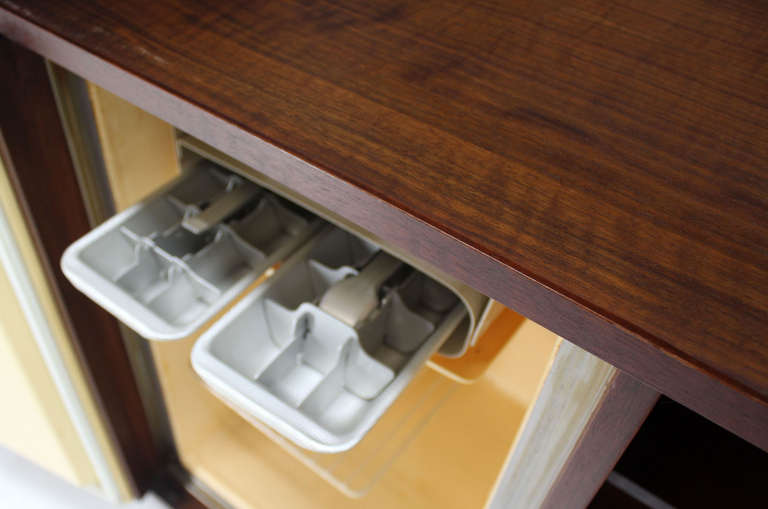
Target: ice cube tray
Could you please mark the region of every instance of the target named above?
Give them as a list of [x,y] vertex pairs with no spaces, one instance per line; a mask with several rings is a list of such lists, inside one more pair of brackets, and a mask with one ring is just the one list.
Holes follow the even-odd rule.
[[320,452],[337,452],[349,449],[359,441],[397,397],[419,369],[466,317],[466,308],[453,292],[416,270],[396,285],[385,289],[379,306],[355,328],[317,307],[317,303],[328,289],[344,278],[355,274],[380,249],[376,246],[330,225],[290,258],[270,279],[245,297],[200,337],[192,351],[192,366],[218,396],[242,411],[257,418],[301,447]]
[[[270,268],[277,270],[238,303],[199,338],[192,352],[192,366],[218,397],[305,448],[321,452],[342,452],[358,442],[404,389],[417,371],[442,344],[464,344],[469,341],[473,320],[465,293],[458,293],[405,263],[400,263],[375,244],[332,225],[257,184],[206,159],[186,157],[185,174],[143,202],[116,215],[70,246],[62,258],[62,269],[74,285],[145,338],[157,340],[181,339],[195,332]],[[368,297],[352,322],[340,306],[355,300],[358,291]],[[320,302],[331,287],[363,271],[367,277],[335,287],[336,299],[328,299],[321,309]],[[380,276],[371,278],[371,270],[376,267]]]
[[[274,263],[283,259],[305,241],[322,221],[298,209],[259,186],[202,159],[181,178],[143,202],[118,214],[76,242],[66,250],[61,263],[64,273],[76,287],[147,339],[164,340],[182,338],[194,332]],[[184,221],[199,216],[233,193],[246,197],[236,209],[203,233],[195,233],[184,227]]]

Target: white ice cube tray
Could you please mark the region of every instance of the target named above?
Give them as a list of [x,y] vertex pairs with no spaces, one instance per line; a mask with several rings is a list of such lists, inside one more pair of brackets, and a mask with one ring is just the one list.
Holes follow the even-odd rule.
[[[197,330],[271,267],[283,262],[273,275],[246,296],[199,338],[192,352],[192,365],[214,393],[239,411],[262,422],[302,447],[323,453],[347,450],[359,441],[397,397],[419,369],[449,337],[460,346],[469,340],[473,321],[467,299],[415,269],[387,258],[377,245],[322,221],[311,213],[202,157],[189,159],[188,172],[146,200],[103,223],[67,249],[61,263],[65,275],[81,291],[147,339],[162,340],[185,338]],[[340,319],[347,309],[337,310],[320,300],[333,285],[376,265],[374,261],[388,260],[387,267],[395,271],[380,288],[373,288],[375,279],[357,280],[351,295],[347,295],[350,281],[335,293],[351,300],[335,299],[336,304],[353,302],[359,290],[374,298],[375,307],[361,306],[363,316],[351,326]]]
[[199,338],[192,352],[192,366],[216,394],[241,412],[254,416],[300,446],[319,452],[338,452],[354,447],[402,391],[418,370],[466,317],[466,307],[453,292],[420,272],[414,271],[401,282],[383,293],[380,305],[354,328],[317,307],[319,300],[333,284],[353,275],[378,251],[378,247],[330,225],[292,256],[270,279],[245,297]]
[[[284,258],[308,238],[321,222],[240,176],[223,170],[211,162],[201,160],[181,178],[143,202],[114,216],[69,247],[62,258],[62,270],[76,287],[144,337],[157,340],[178,339],[192,334],[274,263]],[[215,225],[207,232],[196,234],[183,227],[184,220],[199,216],[207,208],[229,194],[249,187],[254,195],[236,214]]]

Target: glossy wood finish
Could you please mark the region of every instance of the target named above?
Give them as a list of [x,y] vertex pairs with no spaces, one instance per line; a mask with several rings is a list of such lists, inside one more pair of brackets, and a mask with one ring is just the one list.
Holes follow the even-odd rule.
[[625,373],[617,371],[580,438],[541,507],[545,509],[557,509],[565,507],[586,507],[591,501],[654,406],[659,397],[659,393],[637,381]]
[[11,177],[42,259],[80,354],[95,385],[99,399],[137,489],[142,492],[147,489],[160,464],[147,424],[142,404],[116,321],[67,282],[59,268],[59,261],[64,248],[91,229],[83,204],[77,180],[50,86],[44,60],[37,55],[0,36],[0,123],[3,145],[3,161]]
[[184,2],[177,0],[143,2],[0,0],[0,31],[211,144],[395,244],[405,248],[762,447],[768,448],[768,203],[768,124],[767,5],[743,0],[714,3],[701,0],[614,2],[409,2]]

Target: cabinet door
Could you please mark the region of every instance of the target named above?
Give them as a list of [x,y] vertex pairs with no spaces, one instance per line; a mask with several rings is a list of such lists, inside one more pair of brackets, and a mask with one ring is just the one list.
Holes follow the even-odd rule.
[[0,307],[3,311],[0,321],[0,400],[3,406],[3,417],[0,421],[0,444],[78,486],[101,492],[114,502],[130,498],[130,490],[116,451],[100,413],[95,395],[78,360],[65,323],[57,308],[56,297],[51,290],[23,219],[23,213],[15,198],[4,165],[0,162]]
[[[12,205],[14,198],[6,189],[2,204],[13,234],[5,235],[7,259],[22,260],[6,271],[11,281],[18,276],[14,290],[19,302],[49,374],[86,453],[93,471],[90,475],[87,468],[79,474],[83,479],[95,474],[101,488],[113,499],[126,499],[148,488],[160,463],[131,366],[116,322],[81,296],[67,283],[58,267],[58,261],[67,244],[89,230],[91,225],[57,106],[45,61],[37,55],[5,39],[0,39],[0,73],[4,78],[0,84],[0,154],[18,205]],[[17,226],[28,225],[26,234]]]

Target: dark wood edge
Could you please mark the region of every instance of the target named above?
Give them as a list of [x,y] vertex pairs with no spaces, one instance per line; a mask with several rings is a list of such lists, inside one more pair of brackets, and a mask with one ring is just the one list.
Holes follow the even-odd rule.
[[155,478],[151,490],[170,506],[176,509],[212,509],[217,506],[206,504],[191,487],[189,474],[178,464],[172,463]]
[[542,509],[552,509],[586,507],[612,470],[618,460],[647,417],[660,396],[658,392],[645,385],[623,372],[617,371],[570,455],[566,463],[542,504]]
[[383,239],[410,252],[632,375],[642,381],[763,449],[768,451],[768,403],[760,396],[722,376],[692,362],[653,338],[611,320],[606,313],[598,313],[509,266],[505,265],[357,187],[336,177],[220,118],[200,105],[191,103],[153,83],[143,80],[22,18],[0,8],[0,32],[81,76],[103,87],[250,166],[258,168],[260,172],[357,224]]
[[45,62],[39,55],[0,36],[0,123],[0,137],[2,141],[2,157],[61,312],[86,373],[96,390],[96,395],[135,487],[141,494],[148,488],[162,464],[156,450],[134,376],[116,320],[79,292],[66,280],[58,264],[66,246],[89,231],[90,226],[67,143],[51,88]]

